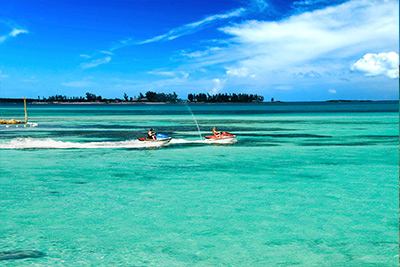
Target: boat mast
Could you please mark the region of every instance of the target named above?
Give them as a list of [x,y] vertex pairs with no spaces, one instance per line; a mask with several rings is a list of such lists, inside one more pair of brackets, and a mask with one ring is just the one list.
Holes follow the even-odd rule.
[[29,122],[28,121],[27,113],[26,100],[27,98],[26,97],[22,97],[24,101],[25,116],[25,123]]

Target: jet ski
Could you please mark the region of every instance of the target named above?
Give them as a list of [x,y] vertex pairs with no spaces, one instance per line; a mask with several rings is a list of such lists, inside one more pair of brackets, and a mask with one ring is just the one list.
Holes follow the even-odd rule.
[[173,138],[161,133],[157,133],[156,136],[156,140],[152,139],[153,138],[143,137],[137,139],[140,141],[156,143],[160,143],[164,145],[168,144],[171,140]]
[[228,139],[235,139],[236,137],[236,135],[226,132],[222,132],[222,133],[218,135],[206,136],[204,137],[207,139],[213,140]]

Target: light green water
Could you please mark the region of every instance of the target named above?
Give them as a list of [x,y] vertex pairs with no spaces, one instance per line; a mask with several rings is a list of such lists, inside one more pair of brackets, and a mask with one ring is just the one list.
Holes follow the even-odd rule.
[[[39,123],[38,127],[1,127],[0,156],[1,171],[0,184],[0,252],[33,250],[45,253],[44,257],[1,260],[0,265],[11,266],[301,266],[398,266],[398,216],[399,174],[398,103],[360,103],[260,105],[191,105],[204,137],[214,126],[237,135],[237,143],[224,145],[201,142],[193,119],[186,106],[172,105],[35,105],[28,106],[31,121]],[[145,135],[149,127],[175,138],[168,147],[143,148],[136,139]],[[22,110],[18,105],[2,105],[0,111],[4,118],[18,117]]]

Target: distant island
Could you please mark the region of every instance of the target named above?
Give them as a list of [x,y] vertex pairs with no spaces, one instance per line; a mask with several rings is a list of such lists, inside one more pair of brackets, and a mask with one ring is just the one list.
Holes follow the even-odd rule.
[[[161,104],[168,103],[250,103],[272,103],[277,104],[286,102],[280,101],[276,101],[272,97],[270,101],[264,102],[264,96],[255,94],[235,93],[221,93],[217,94],[201,93],[195,94],[191,93],[187,95],[187,99],[181,99],[175,92],[171,93],[157,93],[152,91],[148,91],[144,94],[140,93],[137,97],[132,97],[125,93],[124,93],[123,98],[105,98],[99,95],[88,92],[87,91],[86,96],[78,96],[69,97],[65,95],[56,95],[47,97],[27,98],[26,102],[34,104],[138,104],[142,103],[146,104],[157,103]],[[372,100],[340,100],[313,101],[315,102],[330,103],[346,103],[369,102],[376,102]],[[0,98],[0,103],[23,103],[23,98]]]
[[[104,103],[108,103],[112,104],[119,103],[193,103],[260,103],[264,101],[264,97],[256,94],[246,94],[242,93],[238,94],[234,93],[214,94],[212,95],[203,93],[195,94],[188,94],[187,100],[180,99],[176,93],[159,93],[148,91],[144,94],[140,93],[138,97],[130,97],[128,94],[124,93],[123,98],[105,98],[99,95],[87,92],[85,97],[81,96],[77,97],[76,96],[70,97],[63,95],[57,95],[46,97],[39,97],[36,99],[27,99],[27,102],[37,104],[49,104],[68,103],[75,104]],[[5,103],[16,103],[23,102],[23,100],[19,98],[0,98],[0,102]],[[272,97],[272,102],[274,102]]]
[[327,100],[329,101],[324,101],[327,102],[340,103],[355,102],[374,102],[371,100]]

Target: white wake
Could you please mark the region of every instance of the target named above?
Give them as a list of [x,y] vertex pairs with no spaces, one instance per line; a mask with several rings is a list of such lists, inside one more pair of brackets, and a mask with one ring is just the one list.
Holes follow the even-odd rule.
[[0,143],[0,149],[18,149],[41,148],[68,149],[73,148],[78,148],[82,149],[87,148],[143,148],[158,147],[168,145],[160,142],[144,142],[137,140],[131,140],[115,142],[89,142],[85,143],[71,142],[57,141],[49,138],[45,139],[21,138],[17,138],[8,142]]
[[237,142],[237,139],[235,138],[227,138],[225,139],[212,139],[194,140],[176,139],[172,139],[170,143],[173,144],[233,144]]
[[208,139],[204,140],[196,140],[174,139],[171,140],[170,143],[160,142],[153,142],[151,141],[145,142],[137,140],[130,140],[114,142],[91,142],[83,143],[75,142],[59,141],[49,138],[44,139],[24,138],[17,138],[0,144],[0,149],[36,149],[40,148],[45,149],[72,149],[111,148],[147,148],[160,147],[169,145],[180,144],[232,144],[238,141],[234,138],[228,139],[212,140]]

